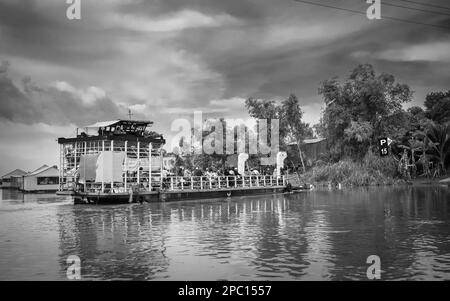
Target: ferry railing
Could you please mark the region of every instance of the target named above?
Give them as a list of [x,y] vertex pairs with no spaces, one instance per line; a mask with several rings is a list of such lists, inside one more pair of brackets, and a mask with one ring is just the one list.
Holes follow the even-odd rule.
[[77,191],[93,194],[98,194],[103,193],[107,194],[128,193],[132,190],[149,191],[148,182],[142,182],[138,184],[136,183],[130,183],[125,187],[124,183],[120,182],[110,183],[105,183],[93,182],[89,182],[85,184],[87,185],[79,184]]
[[[163,178],[161,189],[174,191],[185,190],[207,190],[249,188],[279,187],[287,185],[285,176],[259,175],[245,175],[243,176],[193,176],[189,177],[175,176],[171,176]],[[85,193],[126,193],[130,191],[130,189],[136,189],[144,191],[149,191],[148,181],[144,181],[139,184],[130,181],[127,187],[122,183],[118,182],[101,184],[96,182],[90,182],[80,186]]]
[[182,190],[212,190],[216,189],[239,188],[275,187],[279,186],[283,186],[286,184],[286,180],[284,176],[280,176],[278,177],[270,175],[246,175],[244,176],[194,176],[188,177],[176,176],[164,177],[162,185],[162,189],[175,191]]

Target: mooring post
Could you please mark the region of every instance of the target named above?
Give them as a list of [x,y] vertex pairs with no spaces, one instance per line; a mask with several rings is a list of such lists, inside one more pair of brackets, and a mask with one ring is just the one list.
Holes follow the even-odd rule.
[[[87,190],[86,171],[86,162],[87,146],[87,142],[84,142],[84,192],[88,192],[85,190]],[[76,169],[76,165],[75,163],[75,167]]]
[[140,185],[140,164],[141,166],[140,161],[140,143],[138,140],[137,145],[137,184]]
[[[126,192],[127,190],[127,186],[128,178],[127,180],[128,174],[128,141],[125,141],[124,145],[125,149],[124,168],[125,166],[124,179],[124,188]],[[102,151],[104,151],[104,139],[102,142]],[[102,193],[103,191],[103,181],[102,183]]]
[[[152,143],[149,143],[148,148],[149,149],[148,154],[148,166],[149,170],[148,174],[149,180],[148,178],[149,191],[153,190],[152,189]],[[128,141],[124,142],[127,143],[127,142]]]
[[[104,176],[103,176],[102,175],[101,186],[101,192],[104,193]],[[104,157],[105,146],[105,142],[106,141],[102,140],[102,151]],[[102,164],[102,170],[104,170],[104,164]],[[125,190],[126,188],[126,177],[125,179]],[[103,174],[104,175],[104,172]]]
[[129,186],[131,186],[129,190],[130,195],[129,198],[129,203],[132,203],[133,201],[133,189],[132,185]]

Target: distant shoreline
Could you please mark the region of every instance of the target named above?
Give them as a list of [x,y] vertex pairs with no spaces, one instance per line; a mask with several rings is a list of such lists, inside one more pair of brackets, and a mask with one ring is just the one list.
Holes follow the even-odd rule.
[[[447,175],[443,177],[433,179],[424,177],[420,177],[410,180],[398,179],[393,183],[377,183],[361,185],[347,185],[341,184],[341,188],[358,187],[368,187],[391,186],[412,186],[435,185],[446,185],[450,186],[450,179]],[[317,188],[329,188],[331,183],[331,188],[337,188],[338,184],[327,181],[323,181],[319,182],[314,182],[308,183]],[[445,179],[449,179],[449,182],[440,182]]]

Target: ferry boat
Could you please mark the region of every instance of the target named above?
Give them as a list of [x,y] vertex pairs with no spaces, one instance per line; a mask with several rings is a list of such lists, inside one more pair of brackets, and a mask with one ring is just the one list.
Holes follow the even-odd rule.
[[280,166],[277,166],[278,173],[274,175],[219,176],[215,177],[201,176],[182,177],[176,176],[163,177],[163,154],[162,147],[165,143],[163,136],[149,130],[153,122],[149,121],[123,120],[116,120],[96,123],[76,130],[76,136],[68,138],[59,138],[60,154],[59,195],[72,195],[75,204],[91,204],[145,202],[151,202],[238,196],[260,194],[289,192],[306,188],[291,178],[280,174]]

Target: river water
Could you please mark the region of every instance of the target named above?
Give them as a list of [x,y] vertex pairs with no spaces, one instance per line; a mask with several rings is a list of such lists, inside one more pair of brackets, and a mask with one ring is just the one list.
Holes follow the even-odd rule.
[[364,188],[345,190],[320,190],[291,194],[146,204],[131,204],[107,206],[73,205],[70,199],[49,194],[22,194],[16,191],[1,190],[0,211],[0,280],[66,280],[67,257],[74,254],[81,259],[81,279],[122,280],[128,279],[139,280],[367,280],[367,256],[378,255],[381,261],[381,280],[450,280],[450,189],[442,186],[406,186],[408,187]]

